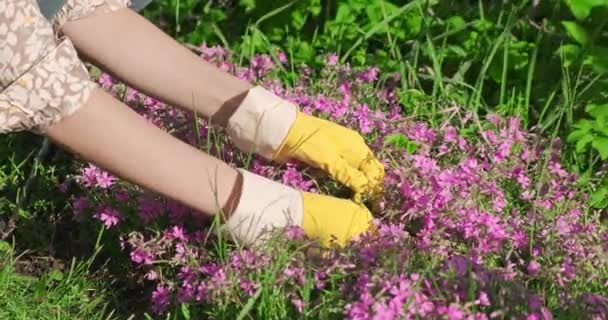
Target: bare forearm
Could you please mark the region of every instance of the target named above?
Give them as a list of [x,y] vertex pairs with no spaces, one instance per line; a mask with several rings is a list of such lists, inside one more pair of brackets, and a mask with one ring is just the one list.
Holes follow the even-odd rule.
[[205,213],[214,214],[221,208],[231,207],[234,199],[238,199],[238,172],[223,162],[194,148],[147,122],[131,109],[99,88],[78,112],[48,129],[47,134],[51,139],[96,164],[131,182],[159,193]]
[[205,118],[209,118],[224,125],[227,118],[243,97],[251,85],[206,62],[174,40],[144,18],[131,10],[125,9],[108,14],[96,15],[67,23],[61,31],[71,38],[79,52],[92,62],[132,86],[145,93],[175,106],[195,111]]

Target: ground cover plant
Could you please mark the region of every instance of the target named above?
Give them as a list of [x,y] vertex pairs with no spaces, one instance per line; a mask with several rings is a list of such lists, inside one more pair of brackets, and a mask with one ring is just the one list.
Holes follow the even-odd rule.
[[[601,52],[604,25],[596,23],[604,8],[602,2],[550,1],[512,3],[504,8],[483,2],[402,2],[374,1],[367,8],[362,1],[299,1],[285,7],[259,1],[239,1],[249,17],[262,17],[244,30],[231,32],[218,18],[236,8],[236,2],[166,1],[157,1],[145,14],[182,39],[204,59],[246,80],[266,86],[279,95],[299,104],[305,112],[327,118],[361,132],[387,168],[384,197],[368,204],[377,219],[376,228],[342,249],[322,251],[296,229],[277,231],[275,239],[260,248],[240,248],[211,232],[218,225],[182,206],[117,179],[108,172],[79,160],[28,134],[0,137],[0,175],[1,211],[0,236],[0,297],[16,297],[0,306],[9,318],[27,317],[29,310],[55,318],[79,318],[95,314],[97,318],[220,319],[608,319],[608,225],[606,221],[606,114]],[[218,127],[145,96],[94,70],[98,82],[157,126],[230,163],[304,190],[348,197],[349,192],[317,172],[293,162],[280,168],[235,150]],[[314,17],[327,17],[326,28],[314,38],[290,29],[298,26],[279,22],[286,17],[297,25],[300,13],[308,26]],[[58,265],[37,268],[36,260],[13,252],[27,249],[52,258]],[[531,8],[544,19],[526,20],[520,15]],[[541,20],[539,38],[527,28]],[[558,74],[561,80],[549,82],[542,76]],[[288,25],[278,37],[272,28]],[[541,13],[555,7],[553,16]]]
[[[522,128],[520,118],[489,115],[483,119],[454,103],[442,114],[422,121],[402,115],[394,91],[398,80],[394,74],[381,78],[377,68],[355,69],[338,63],[335,55],[329,55],[316,81],[305,66],[301,71],[302,77],[288,88],[275,77],[287,61],[280,57],[276,63],[268,56],[256,54],[248,67],[236,67],[225,48],[201,46],[201,57],[240,77],[265,86],[302,107],[305,112],[322,116],[362,132],[388,169],[384,197],[371,205],[378,219],[376,229],[360,237],[346,248],[321,252],[296,229],[277,234],[276,241],[258,248],[238,248],[207,231],[215,226],[212,221],[191,222],[195,214],[183,206],[136,189],[91,164],[85,164],[78,174],[65,180],[60,186],[72,194],[75,219],[97,222],[105,227],[104,240],[117,246],[137,268],[132,272],[153,288],[150,297],[153,313],[197,317],[229,318],[249,316],[256,318],[325,318],[376,319],[415,318],[482,319],[512,317],[536,319],[580,317],[601,318],[607,316],[608,254],[608,231],[599,211],[586,205],[587,195],[576,183],[578,179],[560,165],[561,140],[545,138]],[[100,77],[100,84],[122,97],[151,122],[229,162],[303,190],[342,194],[338,186],[293,162],[281,168],[235,151],[217,128],[119,84],[105,74]]]

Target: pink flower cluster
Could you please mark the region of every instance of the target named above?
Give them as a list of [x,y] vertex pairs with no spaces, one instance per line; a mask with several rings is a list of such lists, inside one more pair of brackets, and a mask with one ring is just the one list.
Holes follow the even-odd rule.
[[[276,310],[289,318],[304,314],[311,318],[344,317],[351,319],[491,319],[498,318],[551,319],[560,314],[601,319],[608,317],[608,258],[608,230],[599,213],[586,206],[586,195],[576,184],[577,178],[561,167],[559,140],[550,141],[525,130],[517,117],[505,118],[493,114],[481,119],[461,108],[448,115],[438,128],[421,121],[412,121],[402,113],[398,100],[398,75],[384,75],[375,67],[357,71],[338,63],[337,55],[328,55],[325,67],[316,73],[304,66],[296,83],[288,88],[279,81],[280,71],[269,55],[254,56],[248,67],[237,67],[226,49],[202,45],[202,58],[245,80],[260,84],[300,106],[304,112],[329,119],[363,133],[387,167],[384,195],[374,205],[376,227],[344,249],[333,249],[320,254],[299,228],[290,228],[267,247],[243,250],[230,247],[218,254],[216,234],[190,222],[196,217],[191,210],[171,201],[146,194],[85,163],[75,180],[86,194],[74,197],[73,208],[80,218],[85,211],[108,227],[120,229],[121,242],[132,262],[155,288],[151,294],[152,310],[158,314],[185,302],[203,314],[221,318],[234,318],[250,298],[274,299]],[[205,140],[212,131],[221,131],[198,119],[201,131],[192,130],[192,116],[122,86],[104,74],[99,82],[118,95],[129,91],[128,103],[153,123],[192,144]],[[249,164],[249,170],[305,191],[334,192],[327,179],[293,162],[279,168],[257,157]],[[209,147],[205,150],[237,166],[244,166],[247,158],[235,150],[224,137],[222,148]],[[153,226],[157,232],[141,231],[142,225]],[[260,308],[255,311],[260,319],[269,311]],[[137,222],[123,223],[124,217],[138,217]],[[387,142],[396,139],[416,148]],[[285,64],[287,57],[280,55],[278,61]]]

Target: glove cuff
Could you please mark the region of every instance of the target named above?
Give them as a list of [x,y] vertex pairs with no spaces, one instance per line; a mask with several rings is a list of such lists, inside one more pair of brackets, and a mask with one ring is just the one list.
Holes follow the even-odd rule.
[[228,121],[226,129],[229,136],[237,148],[246,153],[250,152],[271,160],[283,143],[295,121],[298,111],[298,107],[294,104],[281,98],[262,87],[256,86],[249,90],[245,98]]
[[266,239],[266,235],[274,228],[283,228],[289,226],[302,226],[303,214],[303,200],[301,192],[295,189],[239,168],[243,178],[242,193],[237,207],[226,223],[222,226],[223,230],[234,237],[234,239],[247,245]]

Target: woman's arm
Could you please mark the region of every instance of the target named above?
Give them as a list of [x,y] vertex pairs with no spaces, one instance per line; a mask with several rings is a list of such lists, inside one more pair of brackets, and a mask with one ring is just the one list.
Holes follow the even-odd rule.
[[[233,203],[239,199],[240,177],[237,171],[219,160],[201,152],[147,122],[134,111],[97,87],[90,79],[70,40],[66,38],[57,38],[51,24],[43,17],[35,0],[7,0],[0,9],[0,25],[9,26],[5,37],[0,37],[0,71],[0,133],[27,130],[47,135],[53,140],[74,152],[123,178],[209,214],[217,213],[219,207],[234,207]],[[90,10],[90,7],[78,7],[72,0],[74,12]]]
[[[70,40],[56,38],[49,22],[44,19],[35,0],[9,0],[0,3],[0,23],[11,26],[0,54],[0,116],[0,133],[27,130],[47,135],[55,142],[123,178],[206,213],[213,214],[222,206],[230,216],[225,218],[222,229],[244,243],[253,243],[273,227],[300,226],[309,236],[319,239],[326,245],[334,236],[342,243],[368,228],[372,216],[367,209],[351,201],[301,192],[285,185],[240,169],[235,170],[223,162],[199,151],[147,122],[128,107],[100,89],[91,81]],[[247,107],[244,112],[259,110],[258,106],[274,99],[269,99],[264,91],[256,90],[243,102]],[[68,0],[63,14],[86,14],[95,8],[77,0]],[[124,7],[126,0],[106,0],[96,3],[96,8],[109,12]],[[246,118],[241,111],[235,113],[235,118]],[[293,109],[278,102],[278,107],[286,110]],[[271,132],[276,133],[276,126],[271,126]]]
[[181,202],[190,207],[211,215],[219,212],[221,207],[228,216],[234,209],[239,198],[240,187],[238,171],[225,163],[181,141],[149,123],[134,111],[101,89],[96,89],[87,102],[79,111],[47,129],[46,134],[55,142],[123,178],[140,186],[144,187]]
[[228,135],[241,151],[254,153],[279,162],[295,159],[322,169],[335,179],[355,191],[355,199],[360,200],[362,195],[374,196],[380,192],[384,173],[383,165],[376,159],[359,134],[330,122],[303,114],[299,111],[297,106],[260,87],[253,87],[248,83],[206,62],[191,52],[132,10],[124,9],[105,14],[95,14],[79,19],[73,19],[64,24],[61,30],[73,40],[79,52],[104,69],[144,92],[176,106],[192,110],[227,128]]
[[105,14],[92,14],[84,18],[70,20],[61,27],[61,31],[73,41],[79,53],[98,66],[124,82],[146,94],[178,107],[191,110],[221,126],[225,126],[228,119],[252,86],[247,82],[239,79],[206,62],[163,32],[150,22],[132,10],[126,8]]

